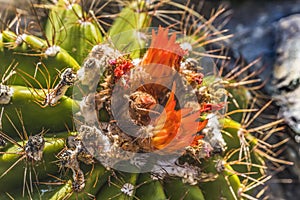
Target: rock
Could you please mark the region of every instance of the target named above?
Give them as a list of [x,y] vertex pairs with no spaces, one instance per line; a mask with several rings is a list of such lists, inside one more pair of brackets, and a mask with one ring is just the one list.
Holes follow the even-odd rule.
[[[229,7],[233,9],[231,19],[225,28],[235,35],[233,36],[231,43],[231,47],[237,56],[241,54],[245,61],[249,63],[258,58],[261,60],[255,65],[257,70],[265,68],[260,77],[263,80],[267,80],[266,86],[264,89],[270,94],[274,92],[273,85],[270,81],[274,63],[276,59],[276,48],[278,33],[277,25],[279,20],[285,17],[296,13],[300,13],[300,0],[288,0],[266,1],[257,1],[249,0],[242,3],[233,2]],[[224,2],[228,2],[228,0]]]
[[276,104],[280,106],[280,110],[279,115],[284,118],[287,124],[298,134],[300,134],[300,14],[296,14],[281,19],[278,23],[276,29],[276,51],[277,55],[274,67],[272,79],[273,90],[274,90],[273,96],[276,101]]

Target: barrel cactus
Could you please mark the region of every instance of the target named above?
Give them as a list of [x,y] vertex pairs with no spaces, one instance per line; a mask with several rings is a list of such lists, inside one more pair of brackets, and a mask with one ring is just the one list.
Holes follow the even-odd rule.
[[0,35],[0,67],[2,79],[0,86],[1,122],[0,143],[1,147],[0,166],[0,199],[191,199],[254,199],[263,197],[262,192],[255,194],[255,188],[264,187],[269,178],[266,161],[270,160],[275,166],[288,163],[277,158],[272,150],[285,142],[272,145],[267,142],[270,136],[282,130],[280,126],[281,120],[255,123],[256,119],[267,109],[271,101],[262,106],[258,90],[260,86],[255,73],[246,74],[249,66],[239,65],[230,70],[226,69],[228,57],[223,55],[221,49],[210,49],[212,42],[220,46],[229,37],[213,26],[213,20],[224,11],[219,10],[208,19],[197,13],[192,5],[178,3],[174,1],[90,1],[60,0],[53,3],[31,4],[31,17],[19,12],[11,23],[5,22]]

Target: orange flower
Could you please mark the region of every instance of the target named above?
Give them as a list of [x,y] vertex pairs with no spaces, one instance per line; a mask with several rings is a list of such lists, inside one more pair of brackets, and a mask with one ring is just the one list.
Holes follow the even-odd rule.
[[153,124],[155,128],[154,128],[152,140],[152,146],[156,149],[162,149],[172,141],[176,135],[178,131],[180,126],[181,116],[181,112],[175,110],[176,102],[174,98],[174,94],[172,91],[165,107],[165,108],[164,112],[155,120],[154,124]]
[[[148,50],[141,61],[140,66],[154,78],[156,84],[149,84],[143,87],[143,92],[148,92],[157,100],[161,97],[166,95],[166,91],[164,87],[159,84],[171,86],[173,84],[173,88],[164,110],[156,120],[152,121],[151,124],[154,128],[152,133],[151,144],[154,150],[163,150],[167,152],[173,152],[177,150],[183,149],[192,143],[197,133],[203,129],[207,124],[207,120],[201,122],[199,119],[201,112],[201,108],[196,112],[191,108],[184,108],[179,110],[175,110],[176,105],[175,94],[175,85],[173,82],[173,76],[180,70],[180,64],[186,52],[181,48],[179,43],[176,42],[176,33],[173,33],[169,38],[169,29],[166,29],[159,27],[157,34],[152,29],[152,41]],[[197,141],[201,138],[196,137]],[[194,77],[199,78],[199,82],[201,77]]]
[[[195,140],[199,140],[199,137],[195,137],[196,133],[202,130],[207,124],[207,120],[203,121],[199,121],[200,112],[193,112],[191,115],[192,108],[184,108],[180,110],[175,110],[176,102],[174,96],[174,92],[172,91],[165,107],[165,111],[153,122],[154,130],[152,140],[152,145],[154,148],[159,150],[162,149],[166,150],[170,152],[185,148],[187,146]],[[173,141],[174,142],[171,146],[167,146]]]
[[[165,29],[161,27],[159,27],[157,35],[156,35],[154,30],[152,30],[152,41],[150,46],[148,50],[143,58],[141,62],[141,66],[143,66],[152,76],[157,77],[161,76],[166,76],[170,75],[170,69],[166,69],[160,66],[167,66],[172,68],[178,71],[183,57],[186,53],[180,46],[180,44],[176,42],[176,33],[173,33],[169,40],[168,33],[170,29]],[[159,70],[153,69],[148,66],[154,64],[159,65]]]
[[198,147],[199,145],[199,141],[203,139],[204,136],[202,135],[196,135],[193,140],[193,142],[189,145],[192,147]]
[[205,121],[200,121],[199,116],[200,118],[200,112],[196,112],[192,114],[189,114],[191,109],[185,108],[187,109],[183,109],[186,115],[183,115],[182,122],[181,120],[181,125],[177,139],[179,141],[176,141],[176,147],[179,148],[183,148],[187,146],[187,143],[187,142],[191,143],[189,144],[188,145],[192,146],[195,142],[204,137],[204,135],[196,135],[198,132],[205,128],[208,122],[208,119],[204,120]]

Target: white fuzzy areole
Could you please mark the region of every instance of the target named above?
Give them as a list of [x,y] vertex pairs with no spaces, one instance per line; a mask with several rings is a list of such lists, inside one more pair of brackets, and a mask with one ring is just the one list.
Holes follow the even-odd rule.
[[55,56],[60,52],[61,48],[59,46],[53,45],[55,46],[52,46],[47,49],[46,49],[45,53],[47,56],[54,57]]
[[170,176],[179,177],[182,179],[183,183],[188,183],[191,185],[197,185],[201,178],[200,174],[201,172],[200,168],[196,167],[197,166],[192,166],[186,163],[184,165],[180,165],[176,164],[176,160],[169,160],[167,161],[158,161],[154,167],[151,172],[153,173],[153,179],[158,179],[156,178],[162,179],[166,176]]
[[130,183],[126,183],[122,186],[121,191],[121,192],[128,196],[132,197],[133,195],[134,189],[134,185],[133,185]]
[[6,104],[10,103],[12,97],[14,92],[13,88],[11,88],[11,87],[0,84],[0,104]]
[[203,129],[203,133],[205,133],[205,135],[204,140],[208,142],[212,147],[216,147],[217,146],[222,148],[223,149],[225,148],[226,144],[224,140],[222,135],[221,130],[222,129],[218,119],[218,116],[215,114],[210,114],[206,117],[209,118],[207,126]]

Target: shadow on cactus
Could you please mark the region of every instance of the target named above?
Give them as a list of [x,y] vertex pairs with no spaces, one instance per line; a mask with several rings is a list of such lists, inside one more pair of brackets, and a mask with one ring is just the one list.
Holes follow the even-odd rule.
[[[1,152],[0,199],[181,199],[259,199],[264,197],[263,192],[255,192],[256,188],[262,187],[264,192],[270,177],[268,167],[272,165],[292,164],[277,157],[276,149],[285,143],[269,144],[268,140],[272,135],[280,133],[282,120],[264,119],[264,112],[272,103],[260,95],[261,81],[255,77],[258,72],[248,73],[253,64],[238,65],[229,71],[228,58],[223,52],[225,41],[232,36],[215,27],[214,20],[225,12],[221,7],[207,20],[194,9],[194,5],[182,4],[171,1],[74,1],[60,0],[51,4],[30,4],[33,11],[28,15],[21,13],[10,23],[6,23],[0,35],[0,50],[2,82],[0,86],[1,122],[0,144]],[[17,187],[12,180],[16,177],[24,177]],[[27,168],[31,164],[34,174],[27,176]],[[38,134],[43,130],[47,130],[46,134]],[[36,32],[29,27],[38,27]],[[217,44],[214,49],[209,44]],[[26,25],[28,18],[33,20]],[[23,134],[31,136],[23,138]]]

